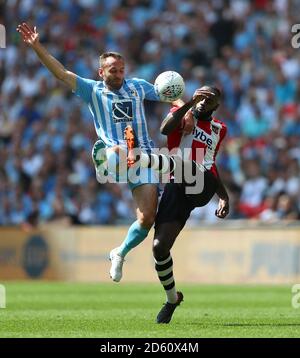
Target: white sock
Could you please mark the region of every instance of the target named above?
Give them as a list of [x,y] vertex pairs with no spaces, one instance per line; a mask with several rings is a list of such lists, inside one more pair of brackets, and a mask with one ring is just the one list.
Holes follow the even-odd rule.
[[175,283],[173,275],[173,261],[171,255],[169,254],[167,258],[163,260],[159,261],[155,259],[155,268],[157,272],[159,280],[163,286],[167,296],[167,300],[168,302],[173,304],[177,302],[177,294],[175,286]]
[[177,297],[178,299],[177,294],[176,287],[174,286],[171,290],[167,290],[165,291],[167,296],[167,301],[172,304],[176,303],[177,301]]

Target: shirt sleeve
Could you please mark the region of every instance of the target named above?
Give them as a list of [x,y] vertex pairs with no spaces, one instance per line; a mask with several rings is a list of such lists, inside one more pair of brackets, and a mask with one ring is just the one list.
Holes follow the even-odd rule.
[[143,90],[144,96],[145,99],[153,101],[161,101],[158,95],[156,94],[155,90],[154,85],[142,79],[138,79],[138,81]]
[[216,157],[219,151],[220,146],[224,139],[227,133],[227,126],[223,123],[222,122],[222,126],[220,134],[220,139],[217,145],[214,157],[214,162],[212,166],[212,170],[216,176],[217,177],[219,177],[219,175],[215,161],[216,161]]
[[94,85],[97,83],[96,81],[80,77],[81,76],[76,76],[76,88],[74,92],[75,94],[76,95],[82,99],[87,103],[89,103],[91,102],[91,98]]
[[219,142],[223,141],[223,140],[225,137],[227,133],[227,127],[223,122],[222,124],[221,137],[221,141]]
[[174,105],[176,106],[172,106],[170,110],[170,114],[171,112],[172,114],[177,111],[180,107],[181,106]]

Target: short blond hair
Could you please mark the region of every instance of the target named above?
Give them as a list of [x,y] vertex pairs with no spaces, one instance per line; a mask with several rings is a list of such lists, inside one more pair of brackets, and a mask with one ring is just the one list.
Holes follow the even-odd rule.
[[106,58],[111,57],[122,60],[124,61],[124,57],[119,53],[118,52],[108,51],[110,52],[106,52],[100,55],[99,59],[99,63],[100,67],[103,67],[104,63],[106,59]]

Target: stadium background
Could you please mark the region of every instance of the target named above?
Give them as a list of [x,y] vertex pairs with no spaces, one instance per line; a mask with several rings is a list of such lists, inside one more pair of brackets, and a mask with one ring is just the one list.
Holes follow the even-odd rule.
[[[97,79],[98,57],[105,50],[117,50],[125,56],[127,63],[127,75],[140,77],[152,82],[161,71],[172,69],[181,73],[186,83],[185,99],[190,98],[196,88],[206,83],[216,84],[223,91],[223,101],[216,115],[228,126],[228,134],[218,158],[218,168],[230,195],[231,209],[228,220],[222,222],[214,216],[217,199],[201,210],[196,209],[174,249],[176,274],[180,283],[297,283],[300,279],[299,221],[300,217],[300,59],[299,50],[291,46],[291,26],[298,22],[300,3],[295,0],[257,1],[232,0],[192,1],[167,0],[51,1],[14,0],[0,2],[0,23],[5,24],[7,48],[0,50],[0,280],[38,278],[106,282],[108,269],[107,253],[121,241],[128,225],[134,218],[134,208],[127,185],[101,184],[96,183],[90,152],[96,136],[91,115],[86,105],[49,74],[29,47],[24,45],[15,29],[22,20],[38,27],[41,43],[69,69],[84,77]],[[124,285],[130,301],[141,289],[125,285],[132,281],[155,281],[155,297],[161,300],[160,287],[155,276],[151,254],[151,231],[149,238],[129,256],[125,269]],[[277,307],[281,315],[279,326],[291,326],[285,333],[276,331],[278,335],[295,335],[298,325],[295,311],[290,311],[291,290],[277,286],[282,296],[265,287],[265,296],[261,295],[262,320],[272,302],[275,310],[268,312],[272,318]],[[11,305],[25,307],[33,292],[60,292],[61,297],[68,294],[69,286],[41,286],[7,283],[12,292]],[[165,146],[165,138],[159,134],[159,126],[168,109],[166,105],[146,102],[148,128],[157,147]],[[38,336],[40,331],[15,325],[13,315],[9,332],[0,329],[1,336]],[[237,305],[251,307],[262,291],[254,291],[251,304],[245,301],[227,301],[226,288],[217,286],[216,292],[225,292],[222,303],[214,302],[219,309]],[[116,288],[115,294],[110,286],[91,286],[88,293],[95,292],[110,300],[113,295],[123,295],[122,287]],[[210,308],[212,289],[203,287],[205,305]],[[72,321],[69,330],[61,331],[61,335],[82,335],[80,328],[76,332]],[[207,315],[198,305],[190,313],[190,319],[197,313],[202,318]],[[103,334],[115,336],[120,331],[115,327],[109,331],[104,324]],[[244,311],[238,311],[248,324],[253,312],[249,308],[249,318]],[[242,288],[228,286],[230,292],[245,292]],[[188,268],[184,259],[188,254],[192,257]],[[121,334],[136,336],[133,329]],[[23,314],[17,309],[16,314],[21,323]],[[116,320],[120,315],[109,307]],[[147,292],[151,286],[143,286],[141,292]]]
[[[231,197],[230,219],[256,218],[265,222],[299,219],[300,198],[299,194],[300,128],[299,100],[300,96],[300,70],[299,51],[291,47],[291,25],[297,23],[298,1],[164,1],[160,0],[130,1],[33,1],[2,1],[1,22],[5,24],[7,33],[7,48],[1,51],[1,71],[0,75],[1,95],[0,128],[1,157],[0,184],[0,225],[18,225],[27,221],[34,223],[58,220],[79,224],[114,224],[131,222],[134,216],[131,197],[126,185],[97,185],[90,153],[96,137],[91,116],[87,106],[55,80],[41,64],[31,49],[23,44],[19,35],[15,30],[18,23],[24,20],[36,25],[41,34],[41,41],[67,68],[84,77],[97,79],[98,55],[109,48],[121,52],[127,60],[127,75],[144,78],[151,82],[163,70],[172,69],[182,73],[186,83],[186,99],[190,98],[196,88],[206,83],[214,83],[222,89],[224,96],[223,104],[216,115],[228,125],[228,137],[219,156],[218,166]],[[159,124],[169,108],[149,101],[146,105],[149,129],[157,147],[165,146],[165,138],[159,134]],[[215,202],[205,208],[194,212],[193,218],[196,223],[219,221],[213,214]]]

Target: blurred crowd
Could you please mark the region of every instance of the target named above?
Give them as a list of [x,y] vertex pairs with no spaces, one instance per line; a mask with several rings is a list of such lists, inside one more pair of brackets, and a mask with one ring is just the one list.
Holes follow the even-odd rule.
[[[140,77],[152,82],[161,71],[173,69],[181,73],[186,83],[185,99],[189,99],[197,87],[213,83],[223,91],[222,104],[215,115],[228,125],[228,136],[218,157],[218,168],[231,197],[231,219],[258,219],[264,222],[300,219],[300,51],[291,46],[291,26],[296,23],[300,8],[300,2],[295,0],[202,0],[101,0],[56,0],[14,0],[0,2],[0,23],[6,26],[6,48],[0,51],[0,225],[37,224],[51,221],[78,224],[114,224],[131,222],[135,214],[130,193],[126,184],[97,184],[91,157],[91,149],[96,139],[92,118],[87,106],[53,77],[40,63],[33,51],[23,43],[15,29],[19,23],[25,21],[38,27],[41,41],[54,56],[70,70],[83,77],[97,79],[98,59],[102,51],[111,50],[121,52],[127,60],[127,77]],[[165,138],[159,134],[159,126],[169,107],[159,103],[145,102],[149,131],[157,147],[165,146]],[[218,219],[213,215],[218,201],[214,200],[209,206],[194,211],[190,220],[199,224],[204,221],[213,222]]]

